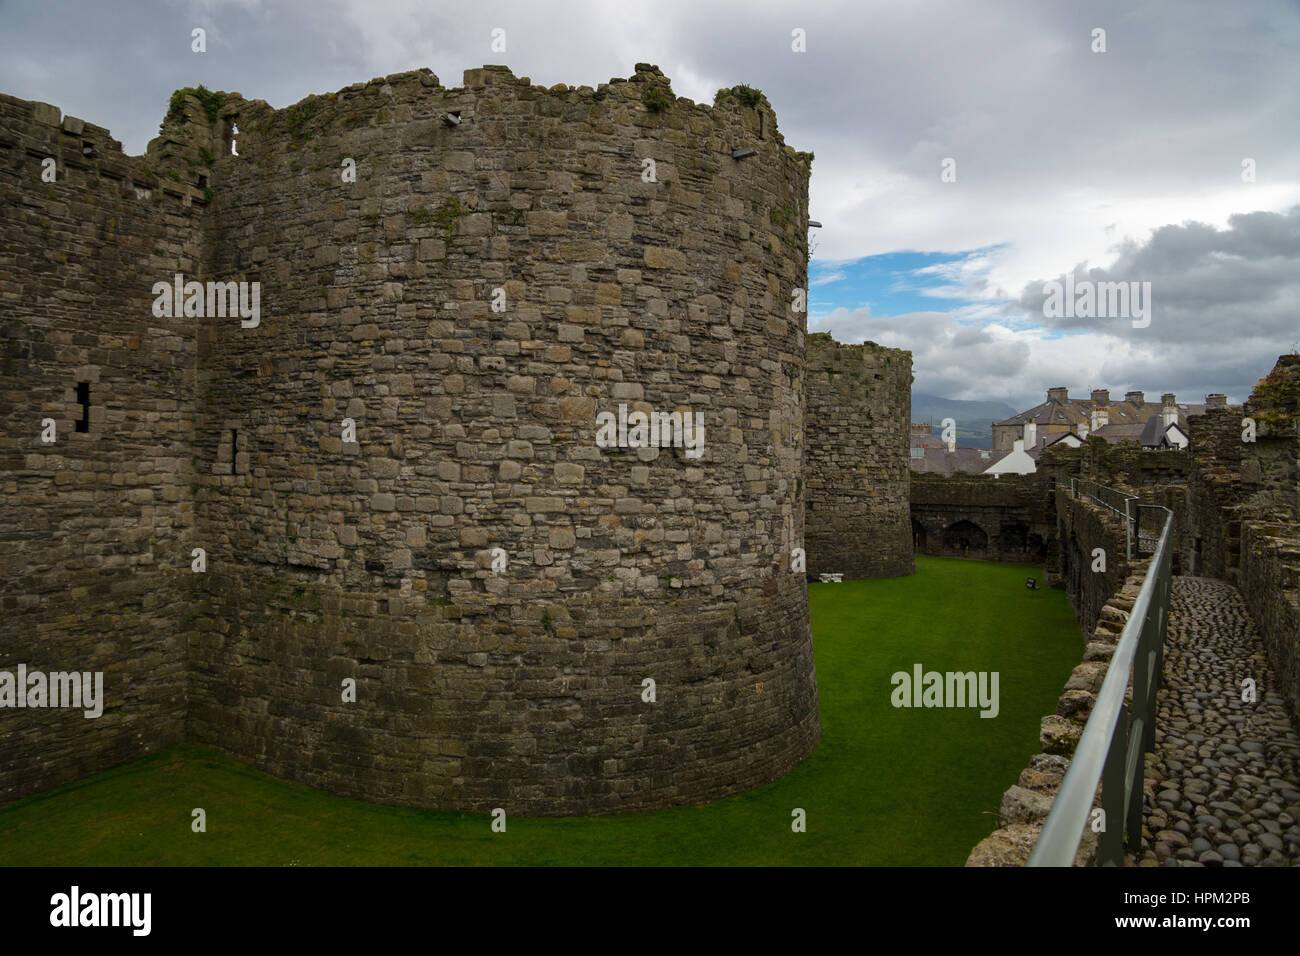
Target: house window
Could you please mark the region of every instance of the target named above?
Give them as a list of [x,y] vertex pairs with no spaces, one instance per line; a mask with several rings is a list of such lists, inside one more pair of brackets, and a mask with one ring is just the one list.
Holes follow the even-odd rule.
[[79,382],[76,386],[76,400],[80,406],[81,413],[74,426],[76,432],[83,433],[88,432],[89,420],[89,382]]

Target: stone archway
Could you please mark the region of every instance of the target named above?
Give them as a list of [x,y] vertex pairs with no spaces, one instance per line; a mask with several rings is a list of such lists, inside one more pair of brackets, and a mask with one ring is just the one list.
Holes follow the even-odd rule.
[[1027,554],[1028,558],[1034,563],[1040,563],[1044,561],[1046,557],[1046,544],[1041,534],[1030,532],[1026,540]]
[[945,552],[965,556],[977,554],[982,555],[988,550],[988,535],[979,525],[964,519],[953,523],[943,530],[943,547]]
[[1021,556],[1028,550],[1029,527],[1026,523],[1010,520],[1002,522],[999,530],[998,541],[998,549],[1001,554],[1009,556]]

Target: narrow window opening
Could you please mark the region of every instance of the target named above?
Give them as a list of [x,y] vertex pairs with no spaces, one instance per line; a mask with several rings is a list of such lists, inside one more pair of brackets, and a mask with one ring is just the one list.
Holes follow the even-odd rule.
[[243,474],[247,473],[246,462],[243,468],[239,460],[238,435],[238,429],[232,428],[230,432],[231,466],[231,474]]
[[75,431],[81,433],[88,433],[89,419],[89,382],[78,382],[76,388],[76,399],[81,407],[81,416],[75,423]]
[[198,175],[198,184],[199,188],[205,188],[208,184],[208,179],[206,175]]

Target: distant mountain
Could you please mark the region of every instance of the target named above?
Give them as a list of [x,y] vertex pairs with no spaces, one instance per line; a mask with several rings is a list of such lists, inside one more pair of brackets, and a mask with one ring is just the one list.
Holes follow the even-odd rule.
[[1000,421],[1018,414],[1019,410],[1003,402],[985,401],[970,401],[956,400],[913,391],[911,396],[912,404],[912,418],[914,422],[924,421],[928,418],[933,418],[936,423],[944,417],[952,417],[957,420],[966,419],[970,420],[985,419],[992,421]]
[[933,424],[932,433],[940,436],[942,420],[947,417],[955,419],[957,444],[965,447],[992,448],[991,423],[1017,415],[1019,410],[1003,402],[956,400],[913,391],[911,397],[912,402],[911,419],[914,423],[929,421]]

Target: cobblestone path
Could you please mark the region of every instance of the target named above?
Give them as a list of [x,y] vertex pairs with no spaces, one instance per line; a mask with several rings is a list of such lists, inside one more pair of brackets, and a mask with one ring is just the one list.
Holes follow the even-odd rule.
[[[1258,633],[1236,588],[1215,579],[1174,577],[1154,754],[1148,758],[1146,774],[1147,797],[1142,852],[1135,862],[1143,866],[1277,866],[1300,865],[1300,739],[1275,689],[1275,679]],[[1255,680],[1257,701],[1242,701],[1244,678]]]

